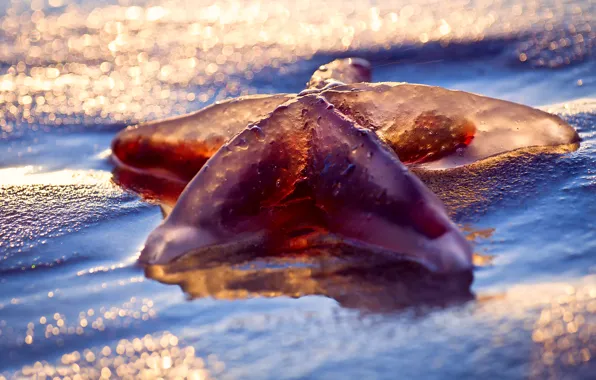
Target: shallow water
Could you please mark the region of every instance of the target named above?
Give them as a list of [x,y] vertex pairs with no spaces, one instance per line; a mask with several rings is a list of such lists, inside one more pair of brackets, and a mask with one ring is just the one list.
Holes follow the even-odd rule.
[[[82,5],[54,0],[42,7],[41,2],[11,3],[1,21],[0,149],[0,373],[8,378],[44,373],[48,376],[117,377],[140,374],[146,377],[237,378],[521,378],[591,378],[596,370],[596,79],[594,2],[514,2],[508,1],[435,2],[426,0],[410,6],[387,1],[328,4],[332,16],[321,14],[316,3],[280,1],[272,5],[251,0],[218,2],[98,2]],[[579,131],[582,141],[579,151],[562,155],[512,159],[474,176],[450,180],[446,202],[457,222],[473,235],[476,252],[494,257],[490,264],[475,269],[472,296],[447,298],[443,304],[403,306],[403,284],[388,279],[346,276],[347,284],[311,284],[296,270],[297,285],[279,290],[278,284],[249,280],[221,289],[226,269],[191,273],[163,284],[147,277],[135,262],[146,236],[161,220],[161,210],[112,184],[109,142],[123,123],[161,117],[200,108],[214,100],[243,93],[299,92],[315,67],[335,57],[356,54],[374,61],[374,81],[407,81],[445,86],[538,106],[561,115]],[[261,263],[271,271],[278,263]]]

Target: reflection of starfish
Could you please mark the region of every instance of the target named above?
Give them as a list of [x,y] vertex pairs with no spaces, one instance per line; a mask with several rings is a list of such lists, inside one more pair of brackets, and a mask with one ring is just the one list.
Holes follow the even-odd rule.
[[204,257],[190,256],[165,266],[153,265],[146,267],[145,276],[163,283],[179,285],[190,298],[211,297],[221,299],[234,299],[258,296],[273,297],[300,297],[310,295],[319,295],[332,298],[345,307],[371,312],[393,312],[409,306],[422,306],[419,310],[424,313],[425,306],[442,307],[463,303],[473,298],[470,288],[473,276],[471,272],[461,273],[457,276],[433,273],[414,263],[403,262],[397,263],[377,261],[365,252],[359,256],[357,251],[327,249],[308,256],[287,256],[252,260],[250,266],[235,262],[222,263],[221,258],[214,262]]
[[330,77],[351,83],[368,79],[368,68],[362,61],[344,60],[334,62],[314,74],[309,89],[298,95],[253,96],[220,103],[187,116],[130,128],[122,132],[114,141],[113,150],[116,159],[122,166],[185,183],[200,169],[163,225],[152,233],[141,256],[142,262],[165,263],[192,251],[235,250],[257,246],[277,250],[325,246],[357,246],[390,258],[401,255],[422,263],[431,270],[449,272],[470,269],[470,246],[448,219],[440,202],[418,179],[409,173],[400,161],[429,169],[460,166],[508,151],[535,146],[550,146],[577,143],[576,131],[557,117],[525,106],[471,94],[422,85],[383,83],[379,84],[357,83],[346,85],[333,82]]

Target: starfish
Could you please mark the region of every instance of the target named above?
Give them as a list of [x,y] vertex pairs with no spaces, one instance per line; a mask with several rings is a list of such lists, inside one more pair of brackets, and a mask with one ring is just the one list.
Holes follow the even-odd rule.
[[118,165],[132,172],[186,186],[170,215],[149,237],[140,257],[141,263],[164,264],[188,255],[206,255],[255,250],[279,252],[317,247],[355,247],[391,261],[412,260],[435,272],[458,272],[471,270],[471,246],[449,218],[441,202],[406,166],[429,170],[460,167],[510,151],[534,147],[577,146],[579,139],[575,130],[558,117],[526,106],[473,94],[430,86],[402,83],[370,83],[370,68],[367,61],[346,58],[323,66],[313,74],[307,89],[299,94],[256,95],[221,102],[189,115],[130,127],[120,133],[113,142],[113,154]]

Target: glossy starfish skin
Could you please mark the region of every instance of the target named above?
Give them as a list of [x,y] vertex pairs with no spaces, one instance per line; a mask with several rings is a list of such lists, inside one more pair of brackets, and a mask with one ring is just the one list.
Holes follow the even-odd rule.
[[385,255],[392,260],[404,258],[420,262],[430,269],[439,272],[465,271],[471,269],[471,247],[448,218],[441,203],[416,177],[409,173],[394,153],[369,130],[363,129],[336,110],[324,98],[308,94],[279,107],[267,118],[241,132],[215,154],[187,187],[169,217],[150,235],[140,258],[142,262],[154,264],[170,262],[190,252],[197,254],[211,250],[242,250],[258,248],[273,250],[279,246],[280,236],[289,236],[294,229],[316,231],[335,237],[335,243],[366,248],[378,255]]

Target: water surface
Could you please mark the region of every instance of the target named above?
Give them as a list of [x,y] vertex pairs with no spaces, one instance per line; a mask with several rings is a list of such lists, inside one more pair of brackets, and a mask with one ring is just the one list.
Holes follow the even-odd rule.
[[[328,2],[323,13],[318,2],[204,1],[97,1],[84,4],[62,0],[15,2],[3,6],[0,30],[0,269],[0,373],[6,377],[40,375],[98,378],[135,376],[176,378],[379,378],[590,378],[596,370],[596,79],[594,2],[588,1],[417,1]],[[467,178],[450,185],[457,189],[448,203],[455,218],[468,234],[474,232],[475,252],[494,257],[491,264],[475,269],[472,295],[440,305],[404,306],[394,282],[366,277],[322,295],[293,297],[309,291],[304,283],[291,291],[253,293],[242,287],[210,294],[197,278],[166,284],[150,279],[135,262],[146,236],[163,218],[159,208],[112,184],[108,148],[113,135],[125,124],[199,109],[213,101],[246,93],[299,92],[315,67],[335,57],[356,54],[373,61],[375,81],[408,81],[470,91],[540,107],[563,116],[579,133],[583,141],[578,152],[507,162],[478,180]],[[222,272],[203,273],[207,281]],[[491,191],[477,193],[484,185]]]

